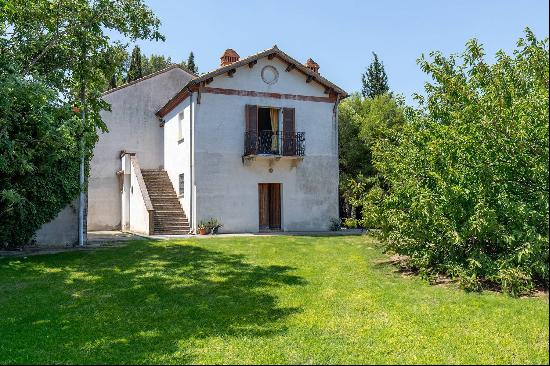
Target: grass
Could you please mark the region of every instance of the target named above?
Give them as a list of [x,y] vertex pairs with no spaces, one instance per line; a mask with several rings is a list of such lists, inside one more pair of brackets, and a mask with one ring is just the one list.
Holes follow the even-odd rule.
[[373,239],[366,237],[299,237],[279,236],[130,242],[127,246],[86,252],[75,252],[0,260],[0,363],[141,363],[493,363],[512,363],[549,364],[549,297],[518,299],[495,293],[466,293],[452,286],[431,286],[416,277],[403,277],[391,267]]

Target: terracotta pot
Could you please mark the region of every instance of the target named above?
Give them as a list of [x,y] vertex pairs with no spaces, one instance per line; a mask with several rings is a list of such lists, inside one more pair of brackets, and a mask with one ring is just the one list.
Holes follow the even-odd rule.
[[206,228],[199,228],[199,234],[202,235],[206,235]]

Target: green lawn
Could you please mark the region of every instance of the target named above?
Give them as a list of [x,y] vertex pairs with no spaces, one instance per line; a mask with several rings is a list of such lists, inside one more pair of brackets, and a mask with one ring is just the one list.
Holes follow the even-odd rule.
[[416,277],[404,277],[388,264],[374,240],[367,237],[299,237],[279,236],[199,239],[172,241],[136,241],[117,248],[0,260],[0,363],[428,363],[549,363],[549,297],[517,299],[494,293],[468,294],[452,286],[431,286]]

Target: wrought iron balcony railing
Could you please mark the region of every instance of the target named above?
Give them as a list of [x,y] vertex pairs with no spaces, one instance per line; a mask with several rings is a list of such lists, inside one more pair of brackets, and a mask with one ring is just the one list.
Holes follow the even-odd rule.
[[292,156],[304,156],[305,150],[305,132],[286,132],[282,131],[274,132],[270,130],[264,130],[262,131],[249,131],[245,132],[244,152],[244,156],[255,155],[269,155]]

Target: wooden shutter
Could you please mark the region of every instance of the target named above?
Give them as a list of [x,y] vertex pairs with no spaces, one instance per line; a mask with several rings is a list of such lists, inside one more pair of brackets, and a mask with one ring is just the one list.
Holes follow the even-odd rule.
[[269,185],[270,186],[269,199],[269,225],[270,229],[276,230],[281,229],[281,184],[279,183],[274,183]]
[[256,154],[258,141],[258,136],[257,132],[258,128],[258,105],[246,105],[245,108],[245,154]]
[[296,145],[295,122],[295,108],[283,108],[283,155],[289,156],[296,155]]
[[260,230],[264,230],[269,228],[269,184],[263,183],[258,183],[259,199],[259,226]]
[[245,109],[246,119],[246,131],[256,132],[258,128],[257,129],[258,119],[258,106],[256,105],[246,105],[246,111]]

